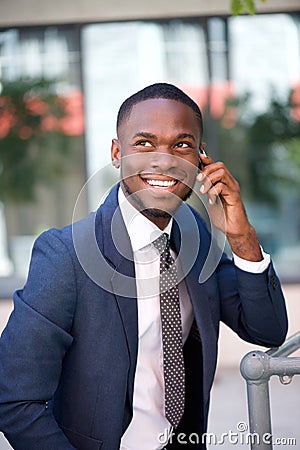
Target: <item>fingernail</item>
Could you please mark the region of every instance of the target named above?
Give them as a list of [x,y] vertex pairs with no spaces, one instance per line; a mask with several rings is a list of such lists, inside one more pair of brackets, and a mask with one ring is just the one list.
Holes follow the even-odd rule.
[[212,198],[208,198],[210,199],[208,200],[210,205],[213,205],[214,203],[213,199]]
[[200,192],[204,193],[205,189],[205,187],[203,183],[200,188]]
[[203,177],[203,173],[201,171],[197,176],[198,181],[201,181]]

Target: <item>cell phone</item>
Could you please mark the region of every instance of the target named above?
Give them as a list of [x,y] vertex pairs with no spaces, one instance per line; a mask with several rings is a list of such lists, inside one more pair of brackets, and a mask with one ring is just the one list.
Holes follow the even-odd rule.
[[[200,157],[199,155],[198,162],[198,169],[201,171],[203,168],[203,164],[200,158]],[[204,149],[203,148],[199,148],[198,153],[198,155],[202,154],[206,156],[207,156],[207,155]]]

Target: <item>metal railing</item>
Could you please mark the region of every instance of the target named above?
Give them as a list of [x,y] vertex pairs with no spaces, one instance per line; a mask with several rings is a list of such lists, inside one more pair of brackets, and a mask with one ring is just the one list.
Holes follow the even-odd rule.
[[273,449],[272,440],[272,433],[270,403],[269,392],[269,381],[271,376],[278,375],[282,384],[289,384],[292,380],[293,375],[300,374],[300,357],[287,357],[300,348],[300,331],[286,340],[284,344],[277,348],[273,348],[266,352],[258,351],[252,351],[245,355],[242,360],[240,366],[241,373],[247,384],[247,392],[249,423],[249,441],[251,450],[268,450]]

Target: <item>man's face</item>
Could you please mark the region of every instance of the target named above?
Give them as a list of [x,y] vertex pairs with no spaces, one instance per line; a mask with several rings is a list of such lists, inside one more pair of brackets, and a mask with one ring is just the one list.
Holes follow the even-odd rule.
[[118,139],[113,140],[112,147],[112,159],[115,164],[119,160],[121,167],[121,185],[124,192],[133,206],[155,223],[161,228],[166,225],[170,217],[176,210],[182,201],[188,197],[194,184],[197,173],[198,159],[198,150],[200,146],[201,136],[199,121],[195,113],[190,107],[179,101],[158,98],[142,101],[133,107],[129,117],[120,126]]

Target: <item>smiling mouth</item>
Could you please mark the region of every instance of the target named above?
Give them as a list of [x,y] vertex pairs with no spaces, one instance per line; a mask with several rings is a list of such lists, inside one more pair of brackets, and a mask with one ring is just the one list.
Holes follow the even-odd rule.
[[178,180],[174,179],[163,179],[147,178],[141,177],[144,182],[153,188],[160,188],[167,189],[171,188],[177,184],[178,182]]

